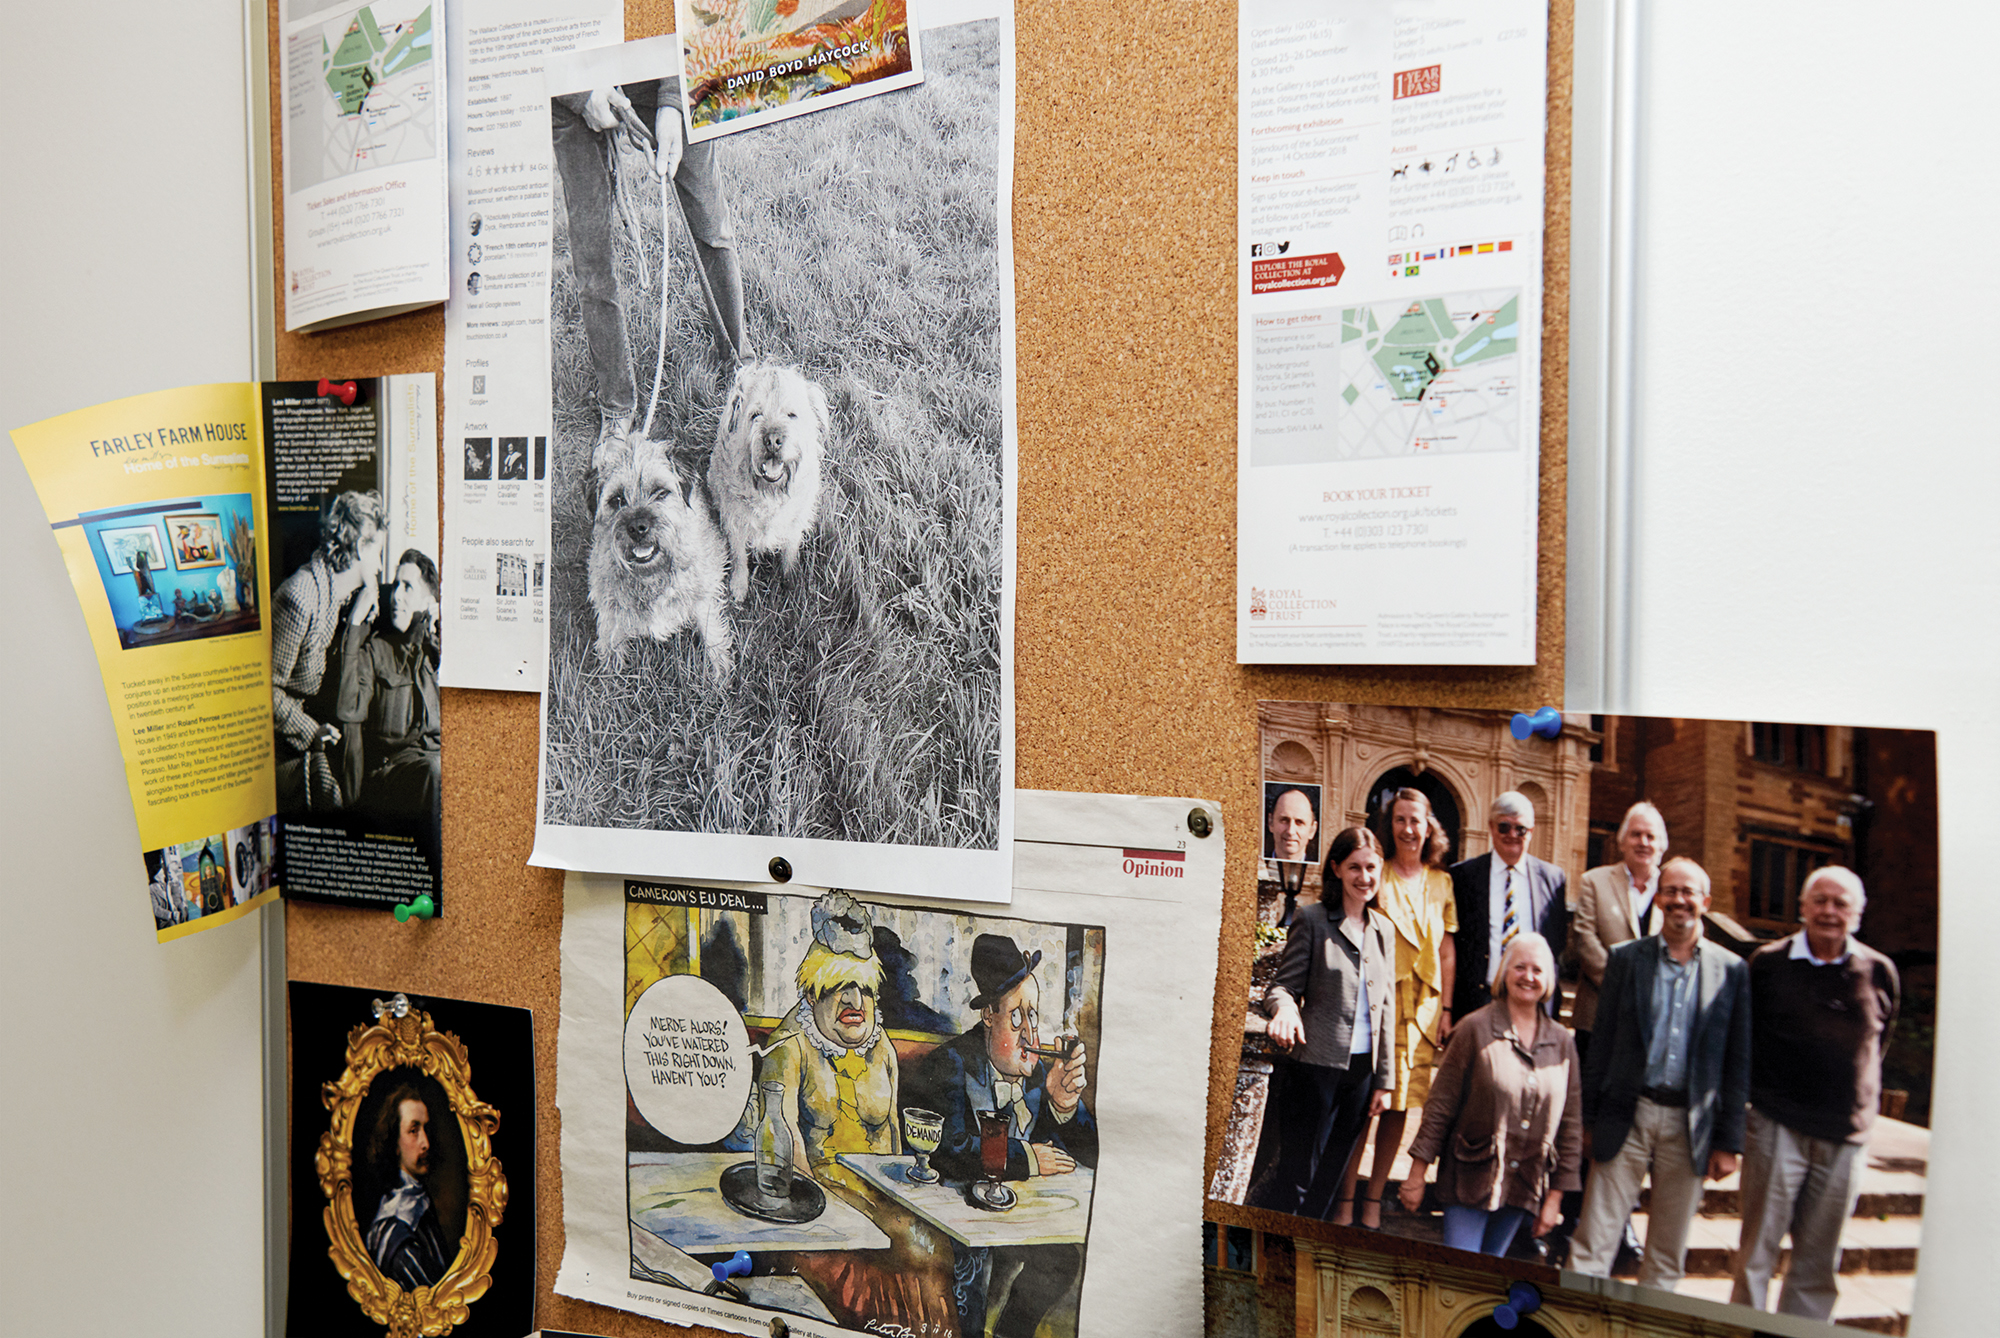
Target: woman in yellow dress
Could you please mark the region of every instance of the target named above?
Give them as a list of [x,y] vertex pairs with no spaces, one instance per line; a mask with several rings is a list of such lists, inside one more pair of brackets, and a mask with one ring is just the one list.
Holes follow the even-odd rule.
[[1388,1108],[1378,1117],[1373,1164],[1357,1220],[1354,1202],[1361,1162],[1358,1151],[1348,1169],[1332,1222],[1372,1229],[1381,1227],[1382,1198],[1404,1134],[1409,1110],[1422,1105],[1428,1095],[1433,1069],[1450,1031],[1449,1007],[1455,976],[1454,934],[1458,927],[1451,882],[1445,868],[1450,839],[1433,815],[1428,798],[1419,790],[1402,787],[1376,817],[1377,835],[1391,855],[1383,870],[1377,907],[1395,927],[1396,1008],[1394,1079]]

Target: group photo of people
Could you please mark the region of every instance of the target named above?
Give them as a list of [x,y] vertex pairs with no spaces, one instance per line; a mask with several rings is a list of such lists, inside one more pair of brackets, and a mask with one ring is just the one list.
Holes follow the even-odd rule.
[[1930,733],[1774,723],[1570,715],[1558,739],[1513,739],[1504,713],[1264,702],[1259,719],[1265,787],[1256,950],[1236,1095],[1211,1198],[1344,1227],[1547,1264],[1764,1310],[1901,1332],[1913,1289],[1927,1160],[1937,901],[1935,743]]

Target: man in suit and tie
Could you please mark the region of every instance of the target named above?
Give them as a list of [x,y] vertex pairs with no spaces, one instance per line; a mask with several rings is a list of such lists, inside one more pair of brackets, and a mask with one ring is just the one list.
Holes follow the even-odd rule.
[[[1528,853],[1527,847],[1535,825],[1534,804],[1524,795],[1510,790],[1495,797],[1488,812],[1492,851],[1455,864],[1450,870],[1459,927],[1455,937],[1457,965],[1453,997],[1441,1025],[1442,1035],[1492,998],[1492,975],[1507,944],[1522,931],[1541,933],[1559,961],[1564,953],[1568,921],[1566,875],[1559,868]],[[1559,991],[1548,1004],[1552,1017],[1560,1003]]]
[[1585,1275],[1608,1277],[1623,1230],[1650,1172],[1649,1224],[1638,1282],[1672,1291],[1681,1279],[1688,1228],[1701,1200],[1704,1177],[1718,1180],[1736,1172],[1744,1144],[1751,1052],[1749,973],[1745,962],[1703,936],[1703,918],[1710,905],[1710,880],[1695,861],[1676,857],[1662,867],[1653,901],[1661,917],[1659,934],[1619,944],[1609,952],[1596,1004],[1593,1043],[1583,1067],[1582,1114],[1593,1162],[1568,1266]]
[[1589,870],[1581,878],[1571,930],[1570,949],[1579,970],[1572,1019],[1579,1055],[1587,1055],[1608,953],[1617,944],[1657,933],[1658,917],[1654,901],[1660,863],[1668,847],[1667,828],[1659,809],[1644,799],[1630,806],[1616,834],[1623,861]]
[[[948,1181],[971,1182],[983,1176],[980,1112],[1006,1120],[1006,1161],[997,1178],[1011,1181],[1070,1174],[1079,1166],[1096,1168],[1098,1145],[1096,1122],[1081,1097],[1087,1084],[1087,1055],[1080,1039],[1062,1045],[1063,1056],[1044,1063],[1035,972],[1043,957],[1039,950],[1024,954],[1011,937],[979,933],[972,944],[970,970],[977,992],[970,1003],[982,1019],[975,1027],[928,1053],[904,1082],[903,1100],[941,1114],[944,1131],[930,1162]],[[1013,1274],[1012,1290],[993,1328],[994,1338],[1031,1338],[1044,1317],[1065,1296],[1082,1271],[1083,1249],[1070,1243],[994,1247],[988,1250],[954,1246],[954,1292],[963,1332],[983,1333],[988,1290],[996,1291],[1004,1275]]]

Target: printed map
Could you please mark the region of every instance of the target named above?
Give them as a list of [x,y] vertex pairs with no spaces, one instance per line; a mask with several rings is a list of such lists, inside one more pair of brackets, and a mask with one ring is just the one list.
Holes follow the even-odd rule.
[[[288,47],[291,191],[304,190],[355,172],[436,157],[438,145],[432,11],[428,4],[413,14],[392,14],[389,4],[335,12],[291,32]],[[405,10],[409,0],[391,0]]]
[[1522,426],[1517,290],[1503,290],[1415,300],[1381,302],[1343,309],[1340,354],[1341,398],[1347,408],[1336,415],[1336,459],[1376,458],[1421,453],[1501,452],[1519,449]]

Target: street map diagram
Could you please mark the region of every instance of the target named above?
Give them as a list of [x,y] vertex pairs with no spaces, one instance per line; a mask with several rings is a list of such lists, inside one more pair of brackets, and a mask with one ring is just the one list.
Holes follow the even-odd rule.
[[438,144],[432,10],[428,4],[413,14],[385,19],[389,6],[377,5],[333,12],[290,33],[288,47],[291,191],[304,190],[355,172],[436,157]]
[[1519,292],[1511,289],[1415,300],[1386,301],[1343,309],[1339,362],[1344,410],[1336,414],[1336,460],[1406,456],[1519,450],[1522,427],[1518,308]]

